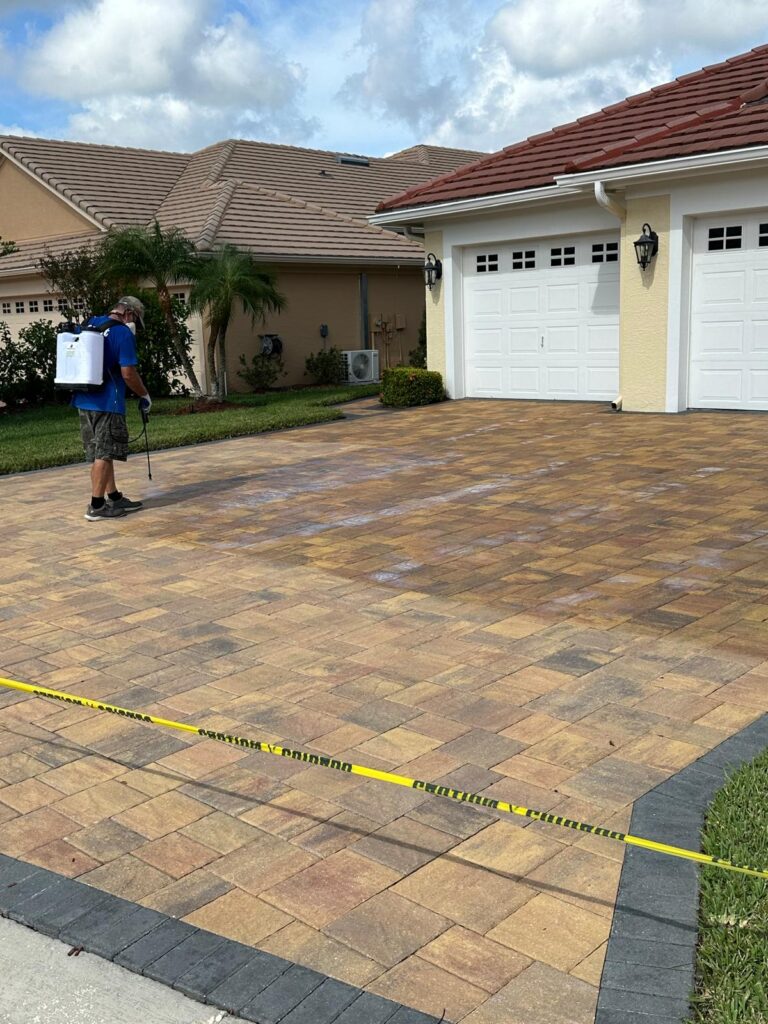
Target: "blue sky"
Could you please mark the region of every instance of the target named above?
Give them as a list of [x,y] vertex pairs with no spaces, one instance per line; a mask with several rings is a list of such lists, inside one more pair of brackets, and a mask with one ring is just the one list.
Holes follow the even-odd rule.
[[0,0],[0,131],[152,148],[192,150],[231,136],[378,155],[423,142],[483,150],[494,150],[647,88],[768,41],[768,4],[763,0],[578,0],[311,0]]

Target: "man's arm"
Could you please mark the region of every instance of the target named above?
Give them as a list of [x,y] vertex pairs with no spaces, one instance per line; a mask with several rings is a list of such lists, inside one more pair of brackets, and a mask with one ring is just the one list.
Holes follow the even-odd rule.
[[121,366],[121,374],[126,384],[134,394],[141,398],[150,396],[143,382],[135,366]]

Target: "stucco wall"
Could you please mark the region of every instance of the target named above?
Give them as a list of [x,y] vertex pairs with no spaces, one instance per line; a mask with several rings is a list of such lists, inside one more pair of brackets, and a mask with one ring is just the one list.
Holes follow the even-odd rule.
[[[620,390],[624,411],[645,412],[663,412],[666,408],[667,342],[668,331],[670,195],[661,195],[627,200],[627,216],[622,228],[620,294]],[[647,222],[659,236],[659,250],[649,267],[642,271],[637,263],[633,242],[642,234],[642,225]]]
[[[445,302],[446,286],[442,278],[431,290],[424,288],[426,299],[427,353],[427,363],[428,369],[440,372],[445,380],[446,366]],[[425,253],[433,253],[438,259],[443,260],[443,231],[426,231],[425,236]]]
[[95,230],[93,223],[80,216],[69,206],[5,158],[0,164],[0,237],[16,241],[24,241],[39,238],[60,236]]
[[[356,350],[365,347],[361,317],[361,270],[367,274],[369,322],[367,326],[368,347],[379,348],[381,369],[386,365],[385,348],[376,327],[376,319],[381,315],[394,321],[395,328],[389,354],[391,365],[407,360],[409,351],[416,346],[423,309],[423,279],[420,268],[298,267],[280,267],[277,286],[287,299],[284,312],[254,325],[241,309],[236,310],[227,338],[227,373],[229,390],[248,390],[236,372],[241,369],[238,356],[243,353],[248,361],[260,349],[259,334],[278,333],[283,343],[283,359],[286,375],[276,382],[276,386],[308,385],[312,382],[305,372],[305,360],[310,353],[333,347],[343,350]],[[328,324],[328,336],[324,340],[320,335],[320,324]]]

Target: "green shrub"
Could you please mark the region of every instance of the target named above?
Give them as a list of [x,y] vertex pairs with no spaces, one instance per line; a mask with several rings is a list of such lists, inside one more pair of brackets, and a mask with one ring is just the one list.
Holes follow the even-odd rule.
[[56,396],[53,384],[56,353],[56,331],[50,320],[38,320],[24,327],[19,332],[18,338],[14,339],[6,323],[0,321],[0,399],[8,404],[33,403],[53,400]]
[[[147,388],[153,398],[188,394],[188,389],[182,363],[155,291],[142,289],[137,292],[145,306],[144,329],[137,332],[136,345],[139,364],[138,369]],[[184,302],[174,297],[171,302],[175,327],[179,341],[189,355],[192,343],[192,336],[186,321],[188,310]]]
[[336,384],[344,379],[344,360],[341,351],[334,347],[325,350],[321,350],[317,354],[311,353],[305,362],[305,372],[314,378],[317,385],[325,385]]
[[413,367],[397,367],[383,370],[381,404],[394,407],[404,407],[424,405],[442,401],[446,397],[441,374],[437,372]]
[[244,369],[237,371],[237,375],[245,382],[252,391],[256,392],[268,390],[273,387],[280,376],[286,376],[282,359],[258,353],[252,356],[250,367],[247,362],[244,354],[239,355],[239,362]]

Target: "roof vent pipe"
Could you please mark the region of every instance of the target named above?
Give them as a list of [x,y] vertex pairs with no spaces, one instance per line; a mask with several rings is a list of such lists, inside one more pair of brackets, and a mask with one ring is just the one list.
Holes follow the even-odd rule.
[[606,191],[601,181],[597,180],[594,183],[594,191],[596,202],[602,207],[621,221],[625,220],[626,214],[626,205],[620,201],[613,195],[609,195]]

